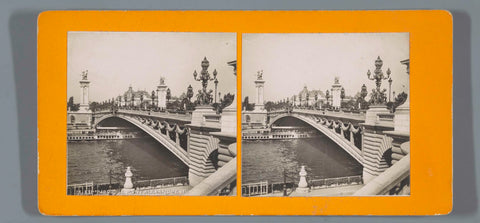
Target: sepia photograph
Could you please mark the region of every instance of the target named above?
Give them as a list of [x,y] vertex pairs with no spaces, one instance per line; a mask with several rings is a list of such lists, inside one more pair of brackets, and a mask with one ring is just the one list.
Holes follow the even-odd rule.
[[278,34],[242,34],[242,146],[241,150],[242,176],[241,194],[246,197],[257,196],[263,197],[274,196],[308,197],[319,196],[410,196],[410,150],[409,33],[318,33]]
[[236,85],[236,33],[144,32],[68,32],[67,43],[67,96],[66,100],[67,124],[67,195],[152,195],[231,196],[236,194],[236,134],[237,130]]

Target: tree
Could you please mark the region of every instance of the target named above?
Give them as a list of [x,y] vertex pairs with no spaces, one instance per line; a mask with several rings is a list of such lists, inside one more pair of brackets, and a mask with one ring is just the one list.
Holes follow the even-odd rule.
[[179,111],[177,110],[183,110],[182,102],[181,101],[177,99],[178,100],[172,101],[174,102],[169,103],[168,108],[171,109]]
[[245,110],[249,111],[254,110],[254,104],[249,103],[249,98],[250,97],[246,96],[242,104],[242,109]]
[[242,104],[242,110],[247,110],[248,105],[249,101],[249,97],[247,95],[244,99],[243,103]]
[[405,102],[408,96],[405,92],[401,92],[403,93],[398,94],[393,103],[389,103],[387,104],[387,108],[391,109],[393,113],[394,111],[395,113],[396,108],[401,105]]
[[140,98],[141,104],[140,102],[140,106],[141,108],[143,104],[143,100],[144,98],[143,93],[140,93]]
[[342,100],[342,102],[345,97],[345,89],[342,87],[340,96]]
[[73,96],[71,97],[70,97],[67,103],[67,110],[68,108],[72,109],[74,104],[74,100]]
[[95,102],[91,102],[89,105],[89,109],[92,111],[95,111],[100,108],[99,103],[94,101]]
[[70,111],[78,111],[80,106],[79,104],[75,104],[74,101],[73,95],[72,97],[70,97],[68,102],[67,103],[67,109],[70,108]]
[[221,98],[219,103],[214,103],[213,105],[216,111],[217,110],[220,114],[224,108],[229,106],[233,102],[234,96],[234,94],[227,93],[226,95],[225,93],[222,100]]
[[342,101],[341,103],[341,107],[347,109],[347,110],[351,110],[355,108],[356,104],[355,106],[356,100],[352,99],[350,99],[348,100]]

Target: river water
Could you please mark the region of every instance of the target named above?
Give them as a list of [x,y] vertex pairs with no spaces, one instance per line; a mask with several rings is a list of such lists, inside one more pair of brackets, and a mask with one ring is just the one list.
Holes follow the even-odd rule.
[[125,171],[127,166],[130,166],[133,174],[133,181],[137,180],[156,179],[188,175],[188,167],[184,164],[163,146],[151,137],[144,137],[144,138],[120,140],[105,140],[72,142],[68,142],[68,163],[67,178],[68,184],[91,182],[96,184],[103,183],[109,183],[111,174],[112,183],[118,182],[123,183],[125,179]]
[[242,141],[242,183],[250,183],[263,181],[276,182],[283,182],[284,170],[287,174],[287,181],[300,178],[298,175],[302,164],[306,166],[306,170],[309,177],[320,178],[328,178],[348,176],[361,175],[362,171],[362,167],[357,161],[331,140],[321,133],[319,137],[304,139],[256,141]]

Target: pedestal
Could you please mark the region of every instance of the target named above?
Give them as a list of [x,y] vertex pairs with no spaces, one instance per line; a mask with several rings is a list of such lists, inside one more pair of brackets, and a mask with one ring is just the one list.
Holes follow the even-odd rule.
[[227,133],[231,133],[235,135],[236,135],[237,129],[237,111],[236,106],[230,106],[224,109],[221,115],[221,132]]
[[157,86],[157,107],[163,109],[167,108],[166,107],[166,95],[167,85],[161,85]]
[[203,126],[205,125],[205,121],[204,116],[207,115],[215,115],[216,113],[213,109],[213,107],[209,105],[199,105],[201,106],[197,106],[195,110],[192,113],[192,119],[191,124],[194,125]]
[[394,121],[394,128],[396,132],[399,132],[410,135],[410,108],[407,106],[398,106],[395,112]]
[[267,119],[268,115],[266,111],[265,110],[261,110],[259,111],[256,110],[252,111],[246,111],[242,112],[242,125],[244,125],[248,127],[246,128],[252,129],[265,128],[267,125]]
[[124,188],[121,191],[122,194],[131,194],[133,193],[135,189],[133,188],[133,184],[131,180],[131,178],[133,175],[129,167],[128,166],[125,174],[126,180],[124,184]]
[[296,192],[301,193],[308,193],[309,190],[307,180],[306,182],[306,177],[307,173],[305,169],[305,166],[301,166],[301,170],[299,174],[300,176],[300,180],[297,187]]
[[385,113],[389,113],[388,109],[387,109],[386,105],[371,105],[369,109],[366,112],[366,116],[365,123],[371,125],[379,124],[378,115],[378,114]]

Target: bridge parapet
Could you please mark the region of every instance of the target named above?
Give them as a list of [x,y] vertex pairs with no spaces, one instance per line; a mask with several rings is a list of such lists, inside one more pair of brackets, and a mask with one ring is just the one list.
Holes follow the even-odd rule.
[[373,179],[358,191],[354,193],[354,196],[361,196],[384,195],[406,195],[410,194],[410,184],[409,180],[410,172],[410,155],[408,154],[388,169]]

